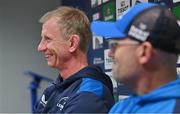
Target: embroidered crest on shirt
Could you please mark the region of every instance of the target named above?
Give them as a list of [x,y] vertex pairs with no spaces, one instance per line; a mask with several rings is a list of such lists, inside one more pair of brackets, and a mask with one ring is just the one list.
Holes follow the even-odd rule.
[[68,97],[64,97],[62,98],[58,101],[58,102],[56,106],[59,107],[60,111],[61,110],[63,109],[65,104],[66,104],[68,99],[70,98]]

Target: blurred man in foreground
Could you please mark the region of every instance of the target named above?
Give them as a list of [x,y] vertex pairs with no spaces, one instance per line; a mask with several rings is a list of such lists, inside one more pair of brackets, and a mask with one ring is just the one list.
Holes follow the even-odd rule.
[[176,17],[164,6],[152,3],[139,3],[127,11],[123,15],[120,19],[115,22],[101,22],[97,21],[92,23],[91,28],[93,32],[104,37],[109,40],[110,51],[109,55],[113,58],[114,62],[112,70],[114,78],[118,81],[125,84],[131,89],[134,94],[123,100],[114,105],[110,112],[111,113],[167,113],[180,112],[180,108],[177,106],[180,106],[180,80],[177,75],[176,70],[176,64],[180,50],[180,27],[178,26]]

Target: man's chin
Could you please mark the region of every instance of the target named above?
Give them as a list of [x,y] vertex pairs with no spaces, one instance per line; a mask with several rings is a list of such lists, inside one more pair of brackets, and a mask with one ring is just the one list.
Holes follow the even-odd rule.
[[53,64],[47,63],[49,67],[54,68],[55,68],[57,67]]
[[118,72],[114,70],[112,72],[112,76],[117,82],[122,83],[122,80],[120,75],[119,72]]
[[112,77],[117,81],[118,79],[118,75],[116,73],[112,73]]

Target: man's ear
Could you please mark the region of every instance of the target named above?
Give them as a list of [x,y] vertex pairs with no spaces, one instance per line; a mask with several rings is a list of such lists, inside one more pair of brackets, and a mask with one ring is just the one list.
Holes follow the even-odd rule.
[[153,54],[153,48],[150,42],[146,42],[142,43],[138,48],[137,51],[138,59],[140,64],[144,64],[148,63],[151,59]]
[[77,50],[78,46],[79,48],[80,41],[80,37],[77,35],[71,35],[70,37],[70,41],[69,52],[75,52],[73,51]]

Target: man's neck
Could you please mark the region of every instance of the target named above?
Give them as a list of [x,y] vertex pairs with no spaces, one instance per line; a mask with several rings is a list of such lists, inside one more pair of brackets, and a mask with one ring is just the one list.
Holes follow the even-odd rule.
[[176,80],[176,73],[174,70],[173,74],[171,71],[171,73],[167,72],[155,72],[151,73],[151,76],[150,73],[147,73],[143,75],[145,76],[141,76],[143,77],[138,81],[135,89],[133,90],[139,95],[143,95],[148,93],[168,83],[174,80]]
[[139,78],[132,82],[134,83],[131,87],[135,93],[139,95],[143,95],[148,93],[168,83],[177,79],[176,64],[177,59],[177,55],[173,54],[166,53],[159,51],[155,51],[150,60],[146,64],[142,64],[140,69],[137,75],[140,75],[137,77]]
[[88,66],[87,60],[85,55],[83,55],[76,57],[72,57],[69,61],[64,64],[64,66],[59,69],[59,72],[61,76],[64,80],[68,78],[72,75],[84,68]]

